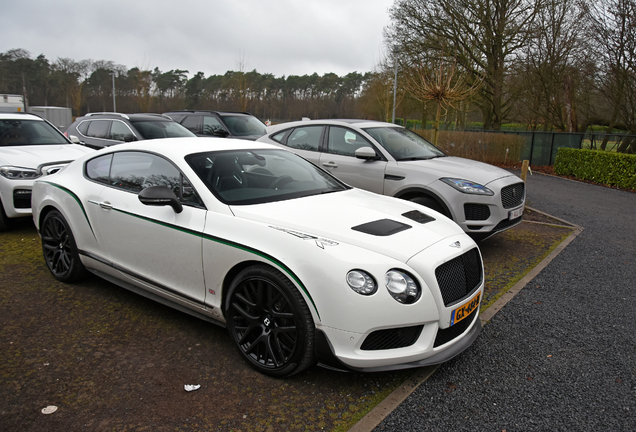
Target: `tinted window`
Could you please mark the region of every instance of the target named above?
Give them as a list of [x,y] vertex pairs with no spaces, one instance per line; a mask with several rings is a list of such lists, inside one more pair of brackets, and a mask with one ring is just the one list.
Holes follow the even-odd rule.
[[329,127],[328,147],[327,151],[330,153],[349,156],[355,156],[355,151],[361,147],[372,147],[368,141],[358,133],[346,128],[334,126]]
[[305,127],[296,128],[290,135],[287,140],[287,145],[290,147],[305,150],[319,151],[320,140],[323,128],[322,126],[309,126]]
[[94,120],[87,122],[89,125],[85,135],[90,137],[106,139],[108,135],[108,132],[111,121],[109,120]]
[[232,134],[232,135],[241,136],[250,136],[248,135],[263,136],[266,132],[265,125],[256,118],[249,115],[228,115],[221,117]]
[[269,137],[272,139],[283,144],[284,140],[285,135],[290,131],[284,131]]
[[208,135],[215,135],[215,132],[222,130],[225,130],[223,126],[219,120],[215,117],[209,116],[205,116],[203,119],[203,134]]
[[146,139],[168,138],[173,137],[192,137],[196,136],[191,132],[180,124],[172,121],[161,121],[145,120],[143,121],[130,121],[133,125],[145,140]]
[[88,127],[90,123],[91,122],[85,121],[84,121],[78,125],[77,129],[81,134],[86,135]]
[[131,130],[128,125],[121,121],[115,120],[112,123],[110,133],[110,139],[124,142],[128,142],[136,140],[136,138]]
[[89,160],[86,165],[86,174],[89,178],[101,183],[110,184],[109,179],[109,175],[112,158],[112,154],[108,154],[100,157]]
[[[166,186],[173,190],[182,203],[203,206],[191,184],[171,162],[157,155],[141,152],[118,152],[113,155],[109,178],[107,182],[111,185],[125,190],[137,193],[148,187],[155,186]],[[93,179],[92,175],[98,175],[104,172],[105,161],[100,160],[110,158],[111,154],[91,160],[87,165],[87,175]],[[102,182],[101,177],[95,179]]]
[[200,121],[200,117],[198,116],[188,116],[181,122],[182,126],[183,126],[189,130],[194,133],[200,133],[199,128]]

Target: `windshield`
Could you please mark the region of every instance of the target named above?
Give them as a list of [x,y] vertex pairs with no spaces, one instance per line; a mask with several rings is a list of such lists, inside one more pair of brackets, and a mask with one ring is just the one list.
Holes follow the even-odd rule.
[[39,120],[16,120],[4,119],[0,121],[0,146],[35,145],[62,144],[69,144],[69,141],[56,129],[47,122]]
[[363,129],[371,136],[383,147],[388,151],[395,160],[399,161],[418,160],[429,159],[446,156],[446,154],[422,137],[404,128],[396,127],[378,127],[376,128],[369,128]]
[[136,121],[131,121],[135,128],[137,129],[144,139],[170,138],[177,137],[195,137],[196,135],[178,123],[171,121],[143,120]]
[[252,116],[244,115],[239,116],[233,115],[220,116],[230,131],[232,135],[241,136],[248,136],[252,135],[257,136],[263,136],[266,132],[265,125],[256,118]]
[[195,153],[186,157],[187,162],[215,196],[224,203],[234,205],[257,204],[290,199],[345,190],[350,188],[304,159],[290,152],[283,150],[236,150],[232,151]]

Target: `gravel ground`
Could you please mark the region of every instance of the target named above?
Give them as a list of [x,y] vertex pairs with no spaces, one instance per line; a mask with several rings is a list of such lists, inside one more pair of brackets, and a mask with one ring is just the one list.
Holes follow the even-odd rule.
[[462,355],[443,365],[378,426],[376,431],[636,431],[636,337],[634,333],[636,317],[636,228],[636,194],[539,174],[528,178],[528,205],[532,207],[584,227],[584,231],[485,326],[480,336],[471,348],[471,355]]

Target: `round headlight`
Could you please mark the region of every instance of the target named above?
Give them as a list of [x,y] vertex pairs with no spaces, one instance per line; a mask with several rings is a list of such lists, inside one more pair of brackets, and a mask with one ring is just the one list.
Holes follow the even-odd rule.
[[387,289],[393,298],[397,301],[404,304],[409,304],[413,303],[419,299],[421,293],[421,289],[412,277],[406,273],[398,270],[391,270],[385,274],[385,284]]
[[367,273],[361,270],[351,270],[346,276],[347,283],[352,290],[359,294],[364,295],[371,295],[375,293],[377,289],[377,285],[374,279]]

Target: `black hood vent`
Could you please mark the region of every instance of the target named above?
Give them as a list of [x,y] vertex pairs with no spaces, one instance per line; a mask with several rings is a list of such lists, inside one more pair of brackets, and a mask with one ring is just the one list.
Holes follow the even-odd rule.
[[412,210],[414,211],[410,211],[403,214],[401,215],[421,224],[423,224],[434,221],[436,220],[432,217],[417,210]]
[[388,219],[379,220],[363,224],[358,226],[352,227],[352,229],[361,232],[372,235],[379,236],[389,236],[397,233],[411,228],[411,226],[403,223]]

